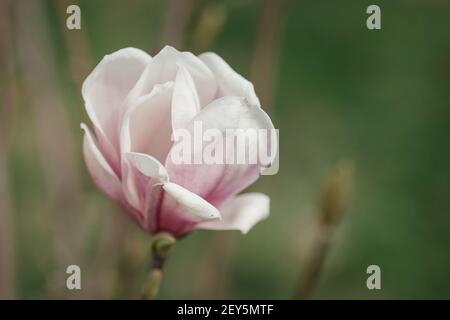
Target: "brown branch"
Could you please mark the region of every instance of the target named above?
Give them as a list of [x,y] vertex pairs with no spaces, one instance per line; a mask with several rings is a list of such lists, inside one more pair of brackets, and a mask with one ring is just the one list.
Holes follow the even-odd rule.
[[349,201],[349,197],[352,185],[353,169],[353,164],[349,161],[341,161],[329,176],[323,188],[318,219],[318,227],[316,235],[300,277],[294,295],[294,299],[308,299],[312,297],[319,281],[320,275],[334,239],[335,231],[339,225]]
[[59,276],[67,266],[79,260],[81,239],[79,238],[80,222],[80,174],[77,160],[80,156],[79,148],[70,124],[71,119],[67,112],[67,105],[63,98],[61,82],[58,78],[57,66],[52,52],[47,22],[44,15],[42,2],[36,1],[19,1],[14,3],[15,9],[16,26],[15,31],[17,59],[22,71],[23,81],[34,125],[30,130],[29,134],[36,137],[37,160],[42,164],[45,185],[44,189],[48,190],[48,197],[41,200],[48,215],[42,218],[53,222],[52,235],[57,264],[54,275],[57,279],[49,280],[49,284],[57,284],[57,288],[51,290],[55,295],[66,294],[65,283]]
[[200,13],[189,39],[190,41],[189,48],[194,52],[203,52],[208,50],[221,30],[227,18],[227,13],[226,6],[222,3],[212,2],[208,2],[200,9]]
[[281,48],[281,42],[282,28],[284,23],[286,10],[288,4],[288,0],[265,0],[259,20],[251,64],[250,73],[250,78],[254,85],[262,105],[264,109],[269,110],[270,106],[273,102],[273,97],[275,90],[276,79],[278,64],[278,58]]
[[0,77],[0,181],[0,299],[10,299],[14,297],[15,285],[15,276],[14,267],[15,263],[14,244],[14,227],[11,209],[10,196],[8,188],[8,170],[7,166],[12,127],[12,121],[14,109],[14,104],[13,97],[14,93],[13,82],[13,70],[11,54],[11,41],[10,37],[11,25],[11,0],[0,1],[0,70],[2,70]]
[[81,26],[81,30],[68,30],[66,26],[66,21],[67,17],[66,10],[69,5],[74,4],[74,0],[53,0],[53,4],[56,9],[65,44],[67,51],[67,56],[70,73],[73,83],[79,88],[81,88],[82,83],[92,69],[92,63],[91,52],[87,38],[83,17],[82,14]]
[[192,13],[192,10],[196,0],[170,0],[166,18],[161,37],[160,44],[161,46],[170,45],[175,47],[178,49],[182,49],[184,46],[185,31]]
[[220,232],[211,234],[211,238],[203,256],[201,258],[195,280],[194,294],[196,298],[203,299],[223,299],[225,294],[227,281],[227,271],[231,260],[236,238],[236,234],[233,232]]

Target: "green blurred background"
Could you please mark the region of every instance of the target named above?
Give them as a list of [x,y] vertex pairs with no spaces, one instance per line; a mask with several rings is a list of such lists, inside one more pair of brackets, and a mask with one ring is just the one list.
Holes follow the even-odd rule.
[[[298,279],[308,261],[316,236],[320,194],[327,176],[342,158],[352,159],[354,166],[353,192],[326,259],[313,298],[350,299],[387,299],[450,298],[450,65],[450,2],[445,0],[335,1],[314,0],[148,1],[58,1],[54,0],[4,1],[1,5],[0,51],[1,80],[0,141],[0,298],[139,298],[149,259],[148,252],[149,238],[94,186],[88,175],[82,158],[80,122],[88,120],[81,97],[81,82],[104,55],[127,46],[139,47],[154,56],[166,43],[198,54],[204,51],[216,51],[237,71],[253,81],[267,111],[280,131],[280,172],[274,176],[264,176],[250,188],[271,196],[271,216],[244,236],[236,232],[194,232],[177,244],[168,262],[160,298],[291,298]],[[80,265],[82,272],[82,291],[70,291],[65,288],[66,267],[71,264]],[[81,9],[81,30],[68,30],[65,25],[66,7],[77,3]],[[380,5],[382,29],[371,31],[366,28],[366,8],[371,4]],[[373,263],[381,267],[382,290],[368,290],[366,268]]]

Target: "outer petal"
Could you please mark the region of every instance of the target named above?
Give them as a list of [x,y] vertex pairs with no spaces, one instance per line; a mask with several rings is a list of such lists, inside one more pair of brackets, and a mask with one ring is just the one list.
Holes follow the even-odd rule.
[[179,67],[184,67],[191,75],[196,87],[198,93],[200,104],[203,106],[212,101],[217,91],[217,87],[214,76],[210,69],[199,59],[190,52],[180,52],[170,46],[166,46],[154,57],[147,67],[136,85],[131,92],[127,100],[131,101],[140,96],[147,94],[151,91],[156,84],[160,84],[175,80]]
[[199,219],[203,220],[208,219],[220,219],[221,215],[217,209],[209,203],[197,195],[182,187],[174,183],[167,182],[163,186],[163,188],[169,196],[173,199],[188,213],[192,215],[194,219],[198,220]]
[[161,183],[165,183],[169,182],[169,177],[167,172],[165,168],[158,160],[153,157],[146,154],[139,153],[135,152],[130,152],[126,154],[127,157],[135,168],[144,175],[150,178],[155,178]]
[[224,204],[220,209],[222,216],[222,220],[218,221],[208,221],[197,224],[196,229],[227,230],[239,230],[245,234],[258,222],[268,217],[269,214],[270,200],[267,195],[260,193],[247,193],[245,194],[239,195]]
[[83,151],[86,164],[89,172],[93,180],[98,187],[110,197],[116,200],[122,199],[122,191],[120,181],[108,163],[99,149],[94,137],[88,127],[82,122],[81,127],[84,131]]
[[106,148],[105,152],[108,157],[114,157],[115,159],[107,159],[110,163],[117,160],[119,140],[118,131],[121,112],[121,107],[125,98],[134,86],[144,70],[147,64],[151,61],[151,57],[141,50],[133,48],[125,48],[105,56],[83,83],[82,92],[87,112],[94,125],[101,147]]
[[218,97],[225,96],[238,96],[247,98],[250,104],[260,106],[260,102],[254,90],[253,84],[232,69],[221,57],[214,53],[210,52],[206,52],[198,56],[213,72],[217,80],[219,88]]
[[161,163],[155,158],[145,154],[131,152],[124,155],[124,160],[126,171],[124,183],[125,193],[129,200],[142,215],[142,227],[149,232],[156,231],[155,223],[157,208],[161,194],[160,185],[168,181],[168,176],[167,172]]
[[216,208],[204,199],[179,185],[172,183],[165,183],[162,188],[162,192],[158,204],[155,218],[154,231],[166,231],[171,233],[176,236],[180,236],[188,232],[193,230],[198,222],[215,220],[221,218],[220,213]]
[[[229,143],[230,139],[224,139],[221,143],[219,140],[214,147],[225,149],[224,156],[225,164],[188,164],[175,162],[175,147],[171,150],[166,161],[166,166],[172,181],[199,195],[209,202],[217,207],[230,197],[238,193],[255,181],[259,176],[262,165],[258,162],[251,164],[236,164],[230,159],[235,151],[230,148],[223,148]],[[203,132],[211,128],[218,129],[223,133],[232,129],[261,129],[270,130],[274,129],[271,120],[263,110],[256,106],[248,105],[245,99],[237,97],[224,97],[215,101],[203,109],[193,120],[189,128],[191,137],[197,138],[194,133],[195,123],[202,123]],[[196,153],[201,153],[203,149],[198,150],[194,148],[193,152],[195,160]],[[255,140],[251,140],[248,145],[258,143]]]
[[126,156],[130,163],[131,167],[137,171],[132,171],[133,180],[140,195],[144,214],[145,228],[153,233],[162,230],[170,231],[176,235],[186,226],[194,225],[196,222],[214,219],[220,219],[220,214],[217,209],[199,196],[180,186],[169,182],[168,174],[164,167],[154,158],[145,154],[135,153],[127,153]]
[[167,171],[159,161],[153,157],[146,154],[134,152],[129,152],[124,155],[124,172],[123,187],[128,200],[134,207],[142,212],[145,212],[145,200],[148,190],[148,184],[165,183],[169,180]]

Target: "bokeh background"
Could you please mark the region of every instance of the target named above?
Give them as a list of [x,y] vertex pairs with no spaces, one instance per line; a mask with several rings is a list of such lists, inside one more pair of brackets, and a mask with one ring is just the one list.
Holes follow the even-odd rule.
[[[21,1],[1,0],[0,9],[0,298],[139,298],[148,263],[149,238],[94,186],[88,175],[82,159],[80,122],[88,121],[80,91],[83,80],[104,55],[127,46],[138,47],[154,55],[166,44],[197,53],[215,50],[237,71],[253,81],[267,111],[280,131],[280,172],[274,176],[264,176],[250,189],[269,194],[272,201],[271,216],[244,236],[236,232],[195,232],[177,244],[168,262],[160,298],[291,298],[317,247],[324,182],[342,158],[353,162],[353,189],[344,214],[331,240],[312,299],[411,299],[450,298],[450,19],[450,2],[442,0],[338,1],[310,0],[245,0],[91,1],[43,0]],[[71,264],[80,265],[82,272],[82,291],[70,291],[65,288],[66,267]],[[382,30],[369,31],[366,27],[366,9],[371,3],[381,6]],[[381,267],[382,290],[368,290],[366,269],[371,263]],[[81,30],[67,30],[66,9],[72,3],[81,7]]]

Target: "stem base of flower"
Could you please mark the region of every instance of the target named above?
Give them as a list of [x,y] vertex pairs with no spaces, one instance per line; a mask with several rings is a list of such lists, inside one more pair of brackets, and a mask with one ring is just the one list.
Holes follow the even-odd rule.
[[158,234],[154,236],[151,242],[151,257],[152,259],[151,266],[144,289],[143,293],[142,298],[147,300],[150,299],[154,299],[158,293],[162,279],[163,272],[163,268],[169,253],[171,249],[176,242],[176,240],[171,234],[163,232]]

